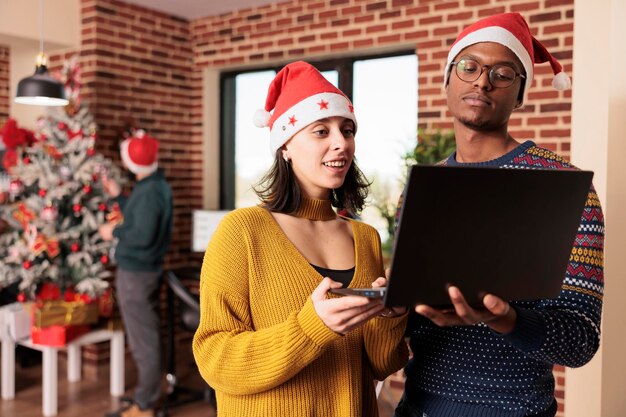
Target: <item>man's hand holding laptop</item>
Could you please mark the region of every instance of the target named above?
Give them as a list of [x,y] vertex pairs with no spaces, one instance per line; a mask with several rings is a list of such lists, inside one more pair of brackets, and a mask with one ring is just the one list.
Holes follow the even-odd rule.
[[427,318],[440,327],[445,327],[465,325],[473,325],[482,322],[493,330],[499,333],[509,333],[514,329],[517,316],[515,309],[511,307],[509,303],[494,295],[490,294],[486,294],[482,299],[483,307],[476,308],[469,305],[458,287],[450,286],[448,292],[452,304],[452,308],[440,309],[423,304],[419,304],[415,307],[415,311]]

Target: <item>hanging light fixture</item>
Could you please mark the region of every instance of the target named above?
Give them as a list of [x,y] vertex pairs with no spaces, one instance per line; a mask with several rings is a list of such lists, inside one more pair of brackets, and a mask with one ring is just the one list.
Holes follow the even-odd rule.
[[24,78],[18,83],[16,95],[14,100],[16,103],[33,105],[48,106],[63,106],[69,103],[66,97],[64,85],[58,80],[52,77],[48,74],[47,63],[47,57],[43,51],[43,0],[40,0],[40,50],[36,60],[36,65],[35,74],[29,77]]

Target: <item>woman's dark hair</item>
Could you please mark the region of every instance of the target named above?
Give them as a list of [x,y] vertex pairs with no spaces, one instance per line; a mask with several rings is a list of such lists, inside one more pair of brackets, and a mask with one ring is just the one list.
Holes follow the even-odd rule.
[[[302,200],[302,192],[293,172],[290,162],[284,161],[282,157],[282,149],[277,149],[274,162],[271,168],[253,188],[255,192],[262,201],[262,206],[273,212],[289,214],[298,210]],[[370,183],[356,164],[357,160],[353,159],[342,186],[330,193],[330,199],[332,206],[341,209],[346,209],[353,213],[358,213],[363,209],[369,190]]]

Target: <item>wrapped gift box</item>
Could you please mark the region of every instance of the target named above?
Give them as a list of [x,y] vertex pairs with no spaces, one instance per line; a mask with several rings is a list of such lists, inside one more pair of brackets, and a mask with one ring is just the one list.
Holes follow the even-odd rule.
[[51,301],[38,302],[34,304],[32,310],[33,326],[39,328],[43,328],[51,326],[86,325],[97,323],[99,314],[98,307],[98,303],[95,302],[87,303],[80,301],[49,300]]
[[90,325],[69,325],[67,326],[57,325],[41,328],[33,326],[31,331],[32,335],[32,343],[49,346],[61,347],[66,345],[73,340],[90,331]]

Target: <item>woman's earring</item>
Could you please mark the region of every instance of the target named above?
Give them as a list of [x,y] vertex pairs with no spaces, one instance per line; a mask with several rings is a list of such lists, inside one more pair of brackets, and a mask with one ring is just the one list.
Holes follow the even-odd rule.
[[287,157],[286,156],[282,159],[284,159],[286,167],[289,168],[291,160]]

